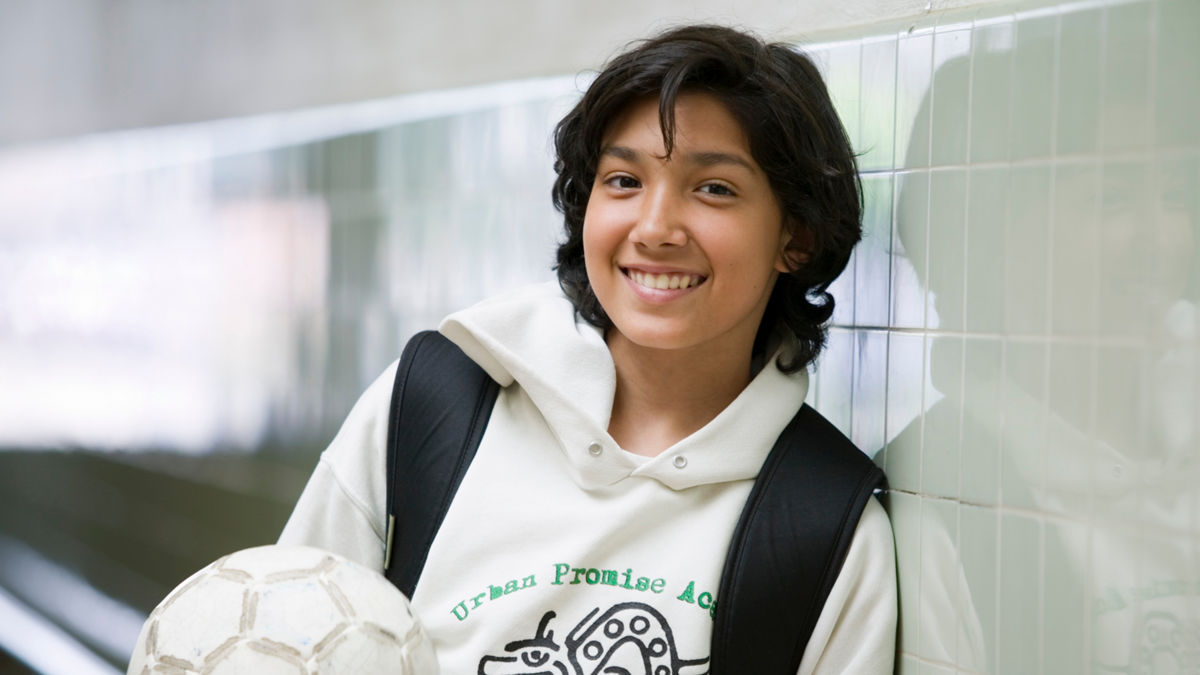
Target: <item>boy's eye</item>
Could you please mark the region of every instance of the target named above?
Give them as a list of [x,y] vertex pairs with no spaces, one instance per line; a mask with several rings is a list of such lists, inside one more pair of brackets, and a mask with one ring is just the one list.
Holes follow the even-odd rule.
[[623,189],[635,189],[640,187],[640,182],[636,179],[627,175],[618,175],[609,179],[608,182],[611,186]]
[[726,185],[718,183],[712,183],[701,186],[702,191],[715,196],[732,196],[736,193]]

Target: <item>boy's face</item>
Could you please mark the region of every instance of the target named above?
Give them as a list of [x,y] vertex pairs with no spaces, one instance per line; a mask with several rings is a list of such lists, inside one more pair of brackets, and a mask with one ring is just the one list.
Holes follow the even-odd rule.
[[782,255],[788,238],[782,226],[782,213],[765,174],[755,161],[739,123],[719,100],[704,93],[684,93],[677,97],[675,143],[671,157],[666,160],[656,97],[637,101],[613,121],[604,138],[583,228],[586,270],[594,293],[615,327],[607,337],[654,349],[698,349],[697,355],[748,356],[778,272],[788,271]]

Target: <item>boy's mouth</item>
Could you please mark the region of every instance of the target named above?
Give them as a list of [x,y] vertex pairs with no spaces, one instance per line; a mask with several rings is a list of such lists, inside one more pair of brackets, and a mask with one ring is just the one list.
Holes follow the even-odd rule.
[[704,282],[707,277],[695,274],[679,273],[662,273],[656,274],[628,268],[623,268],[623,272],[638,285],[649,289],[664,290],[684,289],[696,286]]

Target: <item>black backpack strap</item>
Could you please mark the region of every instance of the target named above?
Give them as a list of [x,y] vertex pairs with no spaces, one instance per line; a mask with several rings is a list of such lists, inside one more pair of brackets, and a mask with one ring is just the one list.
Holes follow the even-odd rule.
[[387,494],[388,516],[384,573],[407,597],[411,597],[423,569],[431,545],[482,437],[499,392],[499,385],[447,338],[434,331],[424,331],[413,337],[405,347],[397,370],[390,409],[387,448]]
[[787,426],[767,458],[747,500],[730,545],[718,593],[710,664],[712,673],[794,674],[831,588],[837,578],[866,501],[884,482],[883,472],[829,422],[805,404]]

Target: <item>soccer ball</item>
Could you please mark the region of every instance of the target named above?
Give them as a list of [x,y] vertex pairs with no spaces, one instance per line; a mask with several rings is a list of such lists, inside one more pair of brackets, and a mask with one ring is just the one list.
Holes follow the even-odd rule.
[[333,553],[303,546],[265,546],[232,553],[206,566],[179,585],[152,611],[141,631],[127,671],[129,675],[148,675],[153,673],[196,674],[371,674],[436,675],[436,659],[430,642],[401,592],[381,575]]

